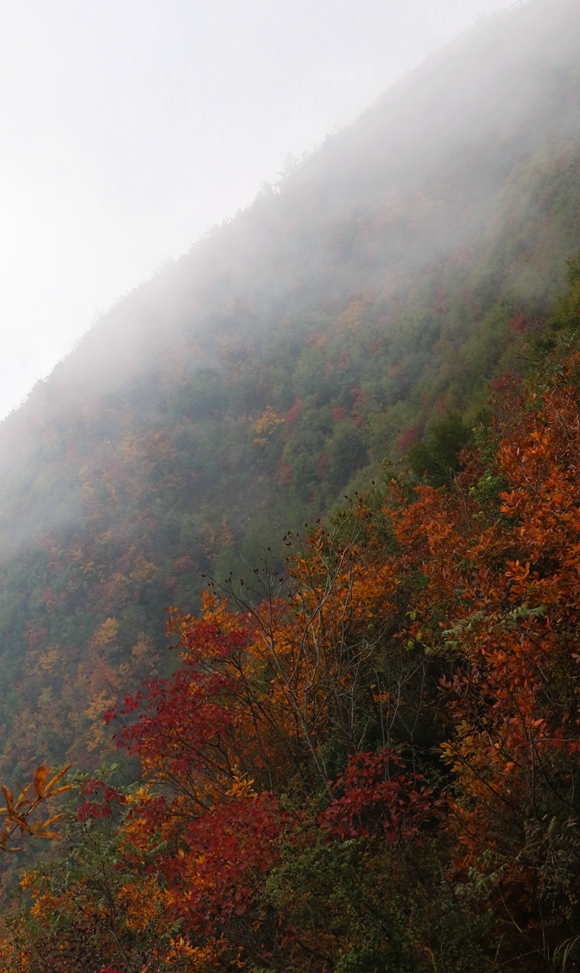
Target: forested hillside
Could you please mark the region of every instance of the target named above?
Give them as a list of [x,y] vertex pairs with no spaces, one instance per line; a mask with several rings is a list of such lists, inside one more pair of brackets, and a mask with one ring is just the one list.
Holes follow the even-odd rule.
[[531,0],[479,24],[388,91],[367,113],[263,191],[253,204],[114,306],[0,427],[0,774],[6,806],[0,810],[1,887],[0,973],[434,973],[578,973],[580,969],[579,701],[580,625],[580,10],[576,0]]
[[[407,473],[390,477],[316,528],[289,560],[283,585],[276,573],[263,574],[251,591],[207,591],[198,616],[170,613],[176,666],[170,679],[149,678],[104,715],[120,750],[139,762],[139,780],[128,787],[115,767],[68,778],[69,805],[61,817],[38,817],[38,808],[64,785],[41,767],[19,797],[4,789],[2,847],[35,829],[41,836],[61,827],[64,838],[20,878],[20,898],[0,921],[0,969],[5,973],[203,973],[247,968],[250,973],[415,973],[419,971],[576,973],[580,968],[579,644],[580,452],[580,258],[570,264],[568,292],[556,302],[544,334],[529,346],[532,363],[525,378],[507,380],[459,461],[463,469],[441,486],[429,486],[437,461],[417,487]],[[445,466],[448,442],[439,434],[457,424],[449,417],[437,423],[424,451]]]
[[440,416],[455,409],[470,427],[487,402],[490,383],[525,367],[529,339],[540,332],[565,278],[565,260],[580,248],[580,15],[575,1],[535,1],[480,24],[388,91],[371,110],[259,196],[251,207],[212,233],[106,313],[55,371],[0,428],[0,499],[1,543],[0,605],[2,770],[4,778],[26,774],[41,758],[92,769],[113,748],[101,718],[129,686],[166,667],[164,609],[170,604],[185,612],[198,610],[206,574],[249,581],[269,546],[271,565],[281,570],[285,533],[328,513],[344,496],[380,477],[384,459],[397,464]]

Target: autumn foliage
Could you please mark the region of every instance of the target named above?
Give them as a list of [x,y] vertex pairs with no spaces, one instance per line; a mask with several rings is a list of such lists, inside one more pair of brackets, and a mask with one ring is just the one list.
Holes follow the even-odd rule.
[[62,783],[62,779],[71,766],[66,767],[51,776],[49,769],[44,762],[34,772],[32,781],[23,787],[17,784],[17,791],[10,791],[6,784],[2,784],[2,791],[6,805],[0,809],[0,819],[2,823],[0,834],[0,847],[3,852],[15,852],[20,850],[10,843],[15,834],[21,838],[27,835],[50,840],[59,837],[58,831],[54,830],[54,826],[63,816],[61,812],[39,817],[38,814],[39,808],[46,802],[71,789],[70,784]]
[[580,970],[580,804],[578,799],[580,756],[580,355],[571,347],[522,384],[509,381],[496,403],[494,420],[476,431],[477,445],[462,454],[461,470],[447,486],[411,486],[404,474],[351,505],[328,527],[318,527],[288,565],[288,577],[256,579],[262,594],[209,591],[199,617],[170,614],[176,658],[173,676],[151,679],[106,714],[118,747],[141,766],[139,784],[128,788],[104,779],[83,780],[79,804],[70,818],[67,848],[27,873],[22,884],[25,902],[7,918],[0,949],[2,970],[99,973],[226,970],[327,972]]

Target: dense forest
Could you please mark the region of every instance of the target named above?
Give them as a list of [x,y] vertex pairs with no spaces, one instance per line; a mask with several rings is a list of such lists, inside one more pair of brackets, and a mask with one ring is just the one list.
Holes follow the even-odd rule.
[[255,200],[254,204],[112,308],[58,367],[0,427],[0,647],[5,689],[0,696],[0,775],[21,780],[42,757],[91,769],[111,750],[100,716],[117,700],[127,677],[137,681],[165,664],[164,609],[170,604],[186,613],[198,610],[205,575],[249,581],[269,547],[282,566],[283,535],[328,513],[345,494],[367,489],[385,459],[397,463],[438,417],[455,409],[469,424],[486,405],[489,383],[522,368],[522,348],[544,321],[565,280],[566,260],[579,249],[580,73],[577,59],[580,25],[576,2],[536,2],[483,22],[391,89],[372,109]]
[[114,306],[0,427],[0,654],[0,779],[5,781],[0,969],[6,973],[160,973],[230,969],[356,973],[580,969],[578,797],[578,618],[580,375],[580,67],[580,9],[572,0],[533,0],[479,24],[388,91],[367,113],[265,189],[252,204]]
[[[50,837],[65,817],[64,841],[23,874],[19,902],[5,917],[0,949],[4,971],[116,972],[247,969],[253,971],[459,971],[580,970],[580,840],[579,827],[580,503],[580,260],[570,263],[568,294],[558,301],[542,335],[530,344],[531,365],[525,379],[506,379],[485,419],[474,427],[472,445],[462,445],[468,431],[454,413],[436,423],[424,447],[411,452],[412,465],[427,463],[418,485],[411,470],[385,478],[310,532],[303,546],[289,556],[284,577],[266,567],[250,587],[210,587],[196,616],[171,611],[168,624],[177,664],[168,679],[152,676],[104,714],[119,749],[140,763],[137,783],[123,786],[118,765],[65,780],[41,767],[19,797],[5,789],[4,846],[18,833]],[[75,795],[66,812],[35,820],[39,805],[64,790]]]

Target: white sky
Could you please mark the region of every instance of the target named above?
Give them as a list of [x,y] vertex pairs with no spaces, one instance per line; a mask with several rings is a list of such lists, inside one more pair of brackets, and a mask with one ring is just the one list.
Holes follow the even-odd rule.
[[163,260],[180,255],[207,228],[250,202],[264,180],[275,181],[288,153],[299,157],[371,104],[389,84],[482,15],[506,7],[506,0],[97,0],[0,0],[0,417],[17,405],[39,378],[47,374],[98,314],[156,269]]

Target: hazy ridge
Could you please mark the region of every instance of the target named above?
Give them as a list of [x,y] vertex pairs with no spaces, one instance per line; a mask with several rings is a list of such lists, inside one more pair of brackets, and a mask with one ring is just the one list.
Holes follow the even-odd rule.
[[348,489],[379,476],[383,458],[398,461],[434,418],[454,407],[470,418],[485,404],[490,381],[519,366],[522,346],[541,327],[566,274],[565,260],[580,249],[580,13],[576,2],[535,0],[518,9],[484,21],[396,85],[367,112],[227,224],[221,226],[106,313],[58,368],[0,428],[2,572],[0,584],[0,638],[4,679],[0,707],[6,773],[42,757],[93,764],[109,747],[99,717],[127,683],[163,664],[165,605],[194,610],[202,585],[201,573],[248,575],[270,545],[277,560],[284,532],[328,511]]

